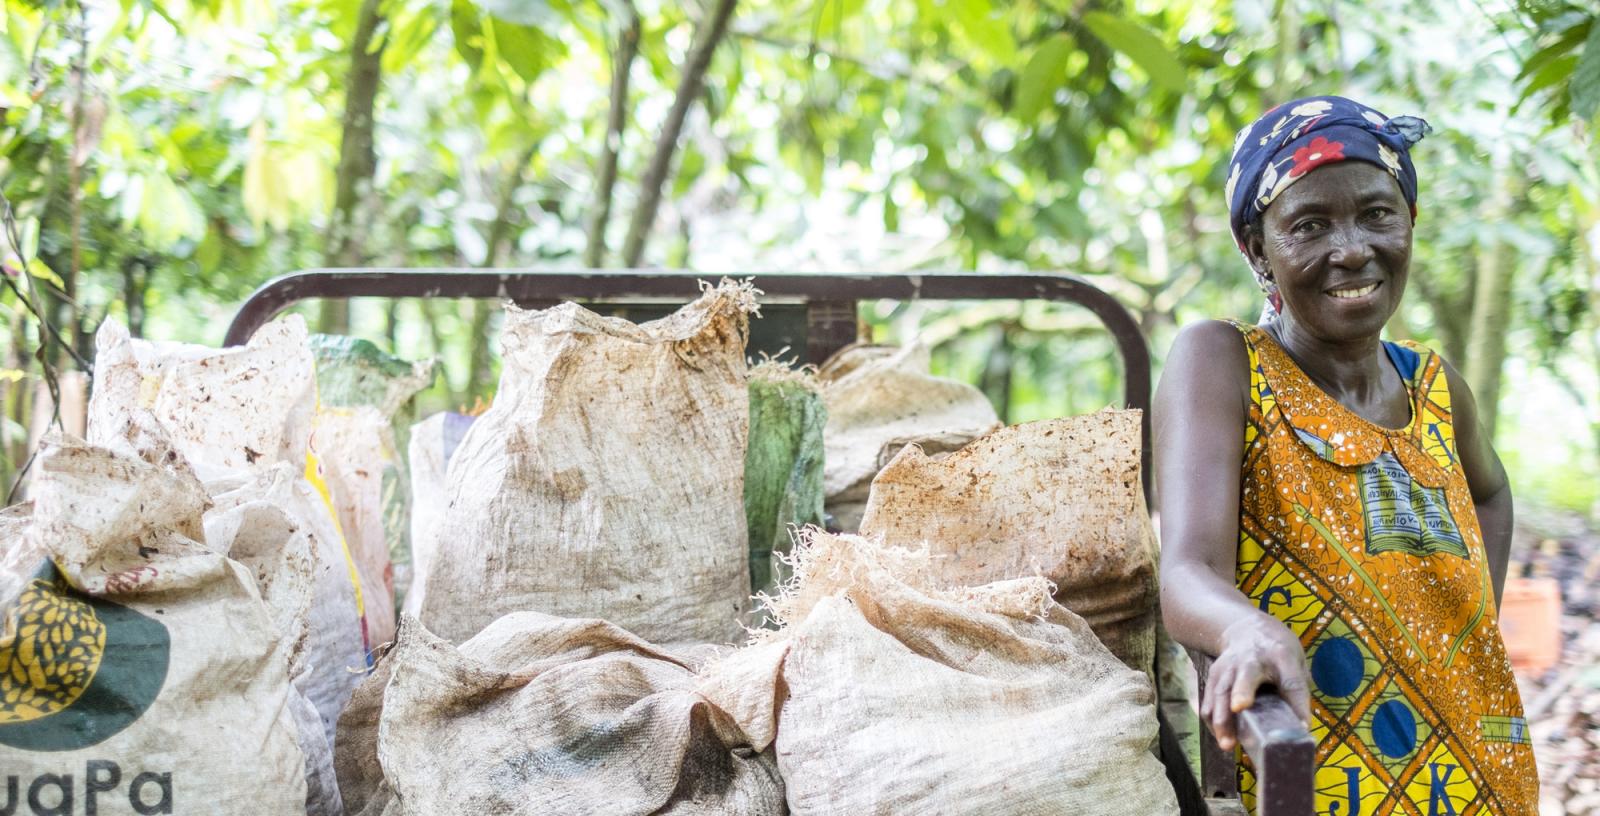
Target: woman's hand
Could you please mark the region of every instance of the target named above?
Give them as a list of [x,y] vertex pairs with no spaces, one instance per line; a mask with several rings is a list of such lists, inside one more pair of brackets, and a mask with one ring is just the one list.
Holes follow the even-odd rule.
[[1199,711],[1201,721],[1209,724],[1220,748],[1231,751],[1237,743],[1236,715],[1254,704],[1257,691],[1263,685],[1274,686],[1303,721],[1310,723],[1309,678],[1305,653],[1299,641],[1283,623],[1265,614],[1255,613],[1229,626],[1222,635],[1223,648],[1211,666]]

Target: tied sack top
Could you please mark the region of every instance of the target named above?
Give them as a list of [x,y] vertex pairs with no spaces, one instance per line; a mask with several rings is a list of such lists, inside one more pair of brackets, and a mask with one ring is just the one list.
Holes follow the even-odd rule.
[[[1411,422],[1403,429],[1384,428],[1361,418],[1317,387],[1264,330],[1235,323],[1245,338],[1250,366],[1251,401],[1241,479],[1241,507],[1236,584],[1258,607],[1282,621],[1299,637],[1309,662],[1316,759],[1317,814],[1536,816],[1537,778],[1526,719],[1500,631],[1482,535],[1455,445],[1448,387],[1441,358],[1420,345],[1383,343],[1412,396]],[[1242,752],[1238,783],[1247,808],[1254,812],[1254,774]]]

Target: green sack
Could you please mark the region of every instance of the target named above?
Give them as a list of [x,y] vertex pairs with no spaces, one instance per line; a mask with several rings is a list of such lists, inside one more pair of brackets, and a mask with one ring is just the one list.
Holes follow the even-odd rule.
[[744,497],[749,543],[749,562],[752,592],[770,592],[789,577],[780,555],[787,555],[792,546],[790,526],[823,525],[823,431],[826,424],[826,409],[813,377],[770,360],[752,368],[749,375],[750,426],[747,447]]

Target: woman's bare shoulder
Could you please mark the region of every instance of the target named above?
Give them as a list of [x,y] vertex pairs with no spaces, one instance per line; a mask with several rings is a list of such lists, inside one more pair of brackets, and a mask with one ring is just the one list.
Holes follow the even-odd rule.
[[1209,320],[1187,325],[1177,335],[1166,358],[1154,405],[1155,419],[1160,425],[1183,416],[1183,424],[1206,428],[1207,432],[1219,430],[1222,425],[1239,425],[1249,411],[1249,357],[1242,333],[1234,324],[1220,320]]
[[1165,368],[1166,372],[1183,372],[1183,379],[1212,380],[1221,378],[1223,382],[1248,384],[1249,357],[1243,334],[1235,324],[1222,320],[1206,320],[1190,324],[1180,330],[1169,351]]

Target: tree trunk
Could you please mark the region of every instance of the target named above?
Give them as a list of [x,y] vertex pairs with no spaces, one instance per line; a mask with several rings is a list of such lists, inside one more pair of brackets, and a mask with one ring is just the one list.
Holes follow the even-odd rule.
[[[490,225],[485,256],[480,268],[493,268],[507,252],[511,242],[516,191],[522,182],[524,171],[537,153],[539,146],[537,142],[520,155],[505,181],[495,205],[495,216]],[[468,341],[473,344],[469,356],[468,377],[461,401],[463,405],[478,397],[487,396],[491,387],[491,344],[487,335],[491,317],[498,304],[491,300],[474,301]]]
[[665,183],[688,110],[701,94],[704,77],[716,48],[725,34],[736,0],[717,0],[708,17],[701,22],[690,50],[673,103],[657,140],[654,154],[640,184],[638,203],[630,222],[622,253],[623,267],[633,268],[638,266],[650,231],[654,223]]
[[996,324],[996,338],[980,377],[980,390],[986,394],[1002,422],[1010,425],[1012,383],[1016,356],[1012,343],[1012,332],[1016,327],[1009,323]]
[[[332,267],[360,267],[366,262],[362,230],[357,227],[358,213],[363,197],[363,187],[369,185],[375,172],[374,131],[375,103],[381,80],[381,64],[384,42],[372,43],[382,20],[379,10],[383,0],[362,0],[356,30],[351,43],[351,59],[342,125],[341,151],[337,170],[335,204],[325,252],[326,265]],[[324,303],[318,327],[323,333],[345,333],[349,331],[349,301],[334,299]]]
[[631,66],[637,54],[641,32],[641,22],[635,9],[629,2],[624,27],[619,36],[617,48],[614,56],[610,106],[587,227],[587,243],[584,256],[584,264],[591,268],[600,267],[604,262],[606,252],[605,231],[608,224],[627,109]]
[[137,255],[124,258],[122,263],[123,285],[123,295],[127,318],[127,326],[132,337],[141,338],[144,334],[144,326],[147,308],[147,294],[149,271],[149,260]]
[[[1474,395],[1481,424],[1492,441],[1496,429],[1503,363],[1506,356],[1506,338],[1511,312],[1511,299],[1518,258],[1515,247],[1502,238],[1479,257],[1463,375]],[[1501,170],[1484,224],[1506,223],[1519,193],[1514,176]]]

